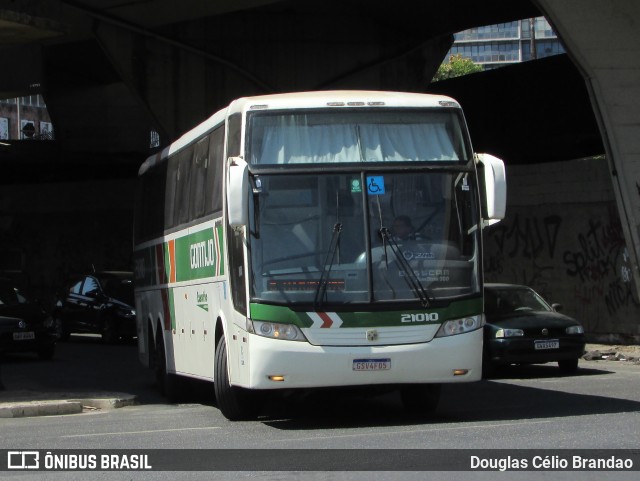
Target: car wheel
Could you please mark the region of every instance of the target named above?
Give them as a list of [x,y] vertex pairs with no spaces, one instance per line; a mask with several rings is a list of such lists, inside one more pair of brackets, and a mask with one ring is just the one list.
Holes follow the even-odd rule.
[[579,359],[575,358],[576,359],[571,359],[558,361],[558,364],[561,372],[569,374],[571,374],[577,372]]
[[116,343],[119,337],[117,330],[117,325],[115,319],[111,318],[107,318],[104,322],[102,332],[102,339],[104,343],[111,344]]
[[55,326],[55,330],[57,339],[61,341],[66,341],[69,339],[70,335],[69,331],[66,330],[63,323],[62,319],[58,318],[55,318],[54,324]]
[[156,347],[155,372],[156,382],[160,391],[170,402],[174,403],[179,401],[181,392],[179,385],[179,379],[177,375],[167,372],[166,361],[166,355],[164,343],[164,340],[161,333],[157,333]]
[[218,340],[215,356],[214,389],[217,405],[223,415],[228,419],[232,421],[254,419],[258,411],[258,403],[253,401],[252,393],[248,390],[230,385],[229,382],[225,341],[224,335]]
[[403,386],[400,390],[401,399],[405,409],[412,414],[427,415],[435,412],[439,403],[441,392],[441,384],[417,384]]
[[51,345],[39,348],[37,351],[37,355],[40,360],[50,360],[53,358],[55,351],[55,344],[51,344]]

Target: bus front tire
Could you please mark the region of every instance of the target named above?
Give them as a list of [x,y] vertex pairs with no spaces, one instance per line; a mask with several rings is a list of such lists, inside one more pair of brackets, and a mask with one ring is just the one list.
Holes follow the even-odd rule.
[[245,389],[230,385],[229,381],[225,339],[223,335],[219,340],[216,348],[215,355],[214,389],[217,405],[222,414],[228,419],[232,421],[254,419],[257,415],[258,407],[257,402],[253,402],[252,393]]

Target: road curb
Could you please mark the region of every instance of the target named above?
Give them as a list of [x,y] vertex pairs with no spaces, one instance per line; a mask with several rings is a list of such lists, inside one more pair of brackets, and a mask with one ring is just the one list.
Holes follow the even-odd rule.
[[13,403],[6,403],[0,407],[0,418],[13,418],[57,415],[78,414],[83,411],[83,404],[79,401],[64,401],[54,400],[46,401],[28,401]]
[[93,398],[73,399],[72,402],[80,402],[84,407],[107,410],[112,409],[135,405],[137,404],[137,397],[133,395],[126,395],[119,397],[101,397]]
[[137,404],[137,396],[128,394],[116,395],[111,394],[109,395],[96,395],[79,398],[64,396],[69,398],[67,399],[14,400],[10,401],[3,401],[0,397],[0,418],[12,418],[44,416],[75,414],[79,414],[85,411],[94,410],[109,410]]

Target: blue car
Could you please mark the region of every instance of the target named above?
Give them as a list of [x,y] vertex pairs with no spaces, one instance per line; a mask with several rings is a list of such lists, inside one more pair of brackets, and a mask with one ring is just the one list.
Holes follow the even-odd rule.
[[52,313],[58,338],[62,341],[67,341],[71,333],[81,333],[100,334],[105,343],[114,343],[120,340],[130,340],[136,336],[136,324],[134,302],[133,273],[121,271],[105,271],[81,275],[71,278],[57,300]]
[[496,367],[514,364],[532,364],[556,362],[563,373],[573,373],[577,371],[579,359],[584,355],[585,339],[583,326],[577,320],[557,312],[562,307],[558,304],[551,305],[532,289],[523,285],[501,284],[485,284],[485,312],[483,372],[486,378],[495,372]]

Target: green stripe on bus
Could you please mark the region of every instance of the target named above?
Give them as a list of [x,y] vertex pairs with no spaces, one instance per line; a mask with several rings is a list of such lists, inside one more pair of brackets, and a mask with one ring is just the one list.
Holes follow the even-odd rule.
[[223,255],[217,251],[223,244],[221,243],[222,235],[219,228],[208,228],[201,231],[194,233],[175,239],[175,254],[176,282],[187,281],[222,275],[223,270]]
[[[444,308],[406,309],[407,310],[348,312],[337,310],[336,314],[342,321],[341,328],[360,327],[382,327],[406,325],[416,325],[411,322],[402,322],[403,315],[438,314],[438,321],[433,323],[441,323],[448,320],[477,315],[482,312],[483,303],[481,298],[453,302]],[[303,311],[295,311],[288,307],[251,303],[250,308],[251,319],[258,320],[294,324],[300,327],[308,327],[312,326],[312,320],[306,312],[315,312],[310,309]],[[329,306],[323,312],[334,312]],[[428,317],[417,317],[421,319],[428,319]]]

